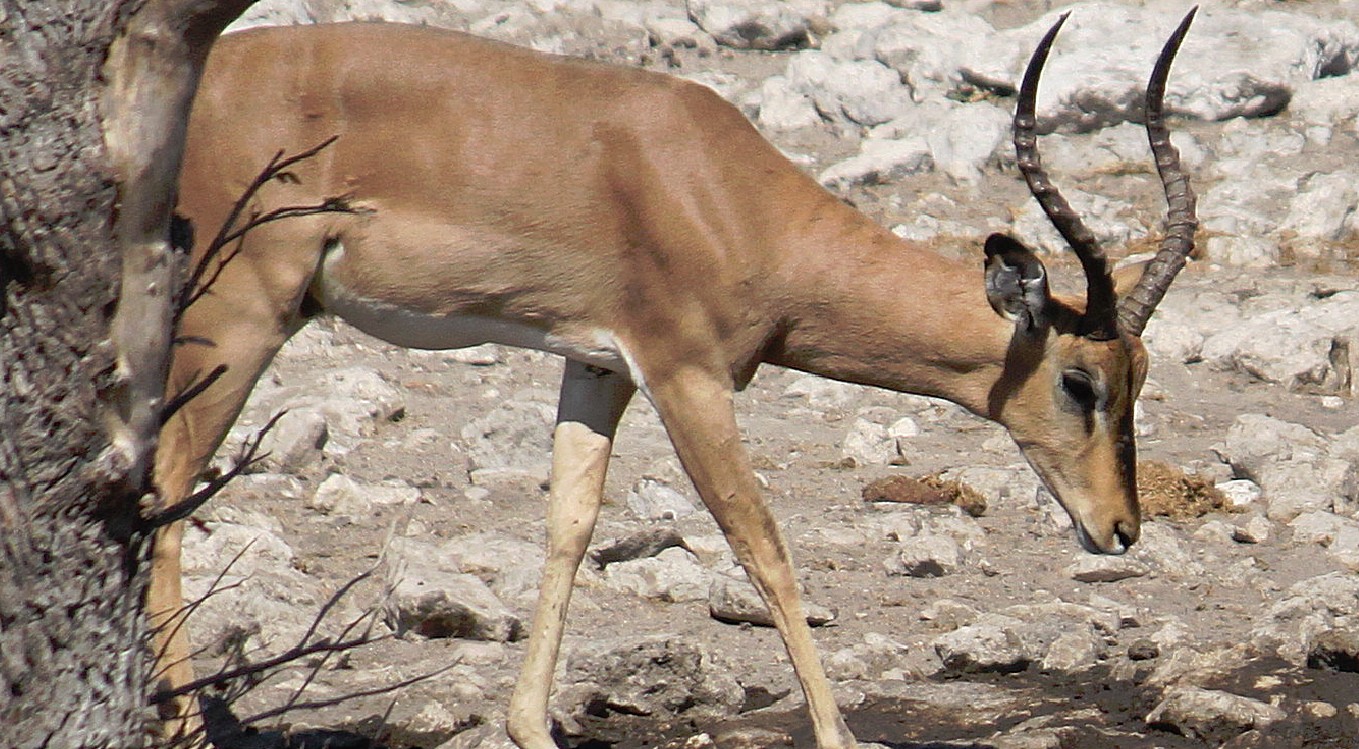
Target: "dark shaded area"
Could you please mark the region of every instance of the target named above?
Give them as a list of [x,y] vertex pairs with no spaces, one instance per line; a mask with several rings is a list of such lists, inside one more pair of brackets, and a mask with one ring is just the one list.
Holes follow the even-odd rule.
[[1359,671],[1359,632],[1349,632],[1337,630],[1325,633],[1320,636],[1309,654],[1307,664],[1309,668],[1355,673]]
[[[1145,717],[1161,699],[1162,688],[1141,683],[1153,668],[1147,663],[1133,680],[1115,680],[1104,667],[1077,674],[1051,674],[1032,671],[1016,674],[972,674],[965,678],[936,678],[931,684],[966,683],[987,685],[1016,700],[1018,707],[995,719],[995,708],[973,710],[904,697],[874,700],[847,712],[847,720],[861,741],[878,742],[894,749],[987,749],[994,746],[993,737],[1026,723],[1057,732],[1062,749],[1215,749],[1223,743],[1175,734],[1172,727],[1146,726]],[[1235,749],[1354,749],[1356,722],[1344,709],[1359,695],[1359,673],[1322,668],[1300,669],[1277,659],[1244,661],[1237,670],[1201,685],[1264,701],[1281,699],[1288,718],[1267,728],[1235,737],[1227,744]],[[586,736],[558,740],[566,749],[650,749],[679,746],[688,738],[706,731],[720,749],[726,744],[748,746],[739,737],[762,733],[791,736],[793,749],[812,749],[815,745],[805,711],[799,709],[756,711],[728,720],[659,720],[655,717],[616,714],[585,719]],[[259,732],[241,727],[219,711],[213,739],[219,749],[423,749],[445,743],[451,735],[409,735],[373,716],[357,725],[328,730]],[[1337,708],[1337,716],[1325,718],[1299,707],[1308,702],[1325,702]]]

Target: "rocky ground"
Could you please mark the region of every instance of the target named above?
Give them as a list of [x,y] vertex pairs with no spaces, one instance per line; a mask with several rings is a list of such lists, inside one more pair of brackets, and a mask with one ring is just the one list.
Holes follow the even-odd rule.
[[[1204,515],[1150,518],[1140,544],[1124,558],[1090,557],[1002,430],[949,404],[765,368],[737,401],[748,447],[793,548],[808,600],[821,619],[816,640],[857,736],[892,747],[1354,747],[1359,725],[1359,413],[1353,406],[1359,350],[1359,282],[1352,265],[1359,219],[1359,3],[1210,1],[1175,68],[1168,103],[1200,200],[1202,256],[1180,277],[1144,336],[1154,359],[1136,425],[1145,471],[1223,491],[1225,505]],[[324,319],[297,336],[266,376],[221,460],[280,409],[288,410],[265,442],[272,455],[205,508],[185,545],[201,673],[231,661],[260,662],[305,641],[370,634],[378,641],[338,653],[319,652],[215,695],[264,734],[223,735],[222,744],[504,748],[500,724],[521,656],[540,565],[546,477],[560,360],[494,345],[454,353],[398,350]],[[1075,270],[1016,176],[1006,137],[1014,77],[1055,2],[789,2],[568,0],[263,3],[250,22],[304,22],[373,17],[446,25],[555,51],[670,71],[709,83],[738,105],[797,163],[896,232],[957,256],[977,257],[985,233],[1005,229],[1048,249],[1047,264],[1070,282]],[[569,747],[813,746],[785,654],[674,458],[653,410],[638,398],[621,427],[592,561],[580,572],[553,707]],[[1186,8],[1180,2],[1077,3],[1040,97],[1048,167],[1118,256],[1146,249],[1163,211],[1135,118],[1135,95],[1163,36]],[[954,478],[982,495],[985,511],[864,500],[879,479],[901,475]]]

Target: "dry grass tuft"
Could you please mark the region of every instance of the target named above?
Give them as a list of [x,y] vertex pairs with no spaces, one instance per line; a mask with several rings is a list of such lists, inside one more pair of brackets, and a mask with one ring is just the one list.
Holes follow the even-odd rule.
[[1189,474],[1178,468],[1158,461],[1146,461],[1138,464],[1138,487],[1143,515],[1147,517],[1159,516],[1177,520],[1185,520],[1200,517],[1215,511],[1235,512],[1239,510],[1231,505],[1224,494],[1214,486],[1212,481],[1198,474]]

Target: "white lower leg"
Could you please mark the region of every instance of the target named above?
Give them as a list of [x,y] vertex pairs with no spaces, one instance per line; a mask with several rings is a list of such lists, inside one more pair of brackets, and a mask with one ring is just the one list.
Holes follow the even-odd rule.
[[548,512],[548,551],[526,655],[509,707],[506,726],[512,740],[523,749],[554,749],[548,725],[548,702],[576,572],[584,556],[602,503],[604,483],[615,430],[634,388],[623,377],[568,363],[563,382],[557,427],[554,434],[552,482]]

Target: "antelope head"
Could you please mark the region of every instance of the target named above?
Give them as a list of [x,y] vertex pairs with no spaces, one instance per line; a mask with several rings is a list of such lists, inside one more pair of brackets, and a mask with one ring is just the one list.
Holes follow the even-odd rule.
[[1191,252],[1196,225],[1194,197],[1164,122],[1162,100],[1171,63],[1195,14],[1191,11],[1165,44],[1147,86],[1145,109],[1146,130],[1168,203],[1167,231],[1159,250],[1150,262],[1114,273],[1097,240],[1050,181],[1038,156],[1034,109],[1038,79],[1055,37],[1066,18],[1064,14],[1044,36],[1031,58],[1022,83],[1013,127],[1018,165],[1036,199],[1081,262],[1086,282],[1085,299],[1063,299],[1050,295],[1045,268],[1031,250],[1007,235],[992,235],[985,244],[985,285],[991,307],[1016,325],[1002,376],[993,388],[988,401],[990,416],[1006,426],[1025,456],[1073,520],[1081,545],[1092,553],[1123,554],[1139,537],[1140,517],[1136,484],[1136,453],[1133,424],[1134,406],[1147,374],[1147,355],[1140,338],[1150,315]]

